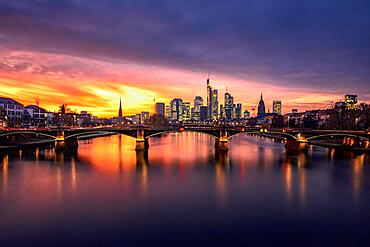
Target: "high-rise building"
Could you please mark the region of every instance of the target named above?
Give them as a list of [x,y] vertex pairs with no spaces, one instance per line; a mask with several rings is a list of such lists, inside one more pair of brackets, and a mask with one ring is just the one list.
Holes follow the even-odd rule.
[[277,113],[279,115],[283,114],[282,113],[282,104],[281,100],[274,100],[273,103],[273,113]]
[[165,115],[165,104],[163,103],[156,103],[155,108],[155,112],[157,116],[161,116],[164,117]]
[[263,99],[262,92],[261,95],[260,100],[258,106],[258,110],[257,117],[262,117],[264,116],[266,112],[265,111],[265,105]]
[[221,103],[220,106],[220,119],[224,119],[225,117],[225,110],[223,105]]
[[208,107],[206,106],[201,106],[200,109],[200,119],[201,121],[205,121],[208,120]]
[[239,103],[236,105],[235,112],[235,118],[237,119],[241,119],[242,117],[242,105],[243,104]]
[[190,102],[182,102],[181,108],[181,112],[180,121],[185,121],[190,120]]
[[212,116],[212,87],[210,85],[210,81],[208,77],[207,80],[207,119],[210,120],[211,120]]
[[144,123],[149,119],[150,115],[150,113],[148,112],[141,112],[140,117],[140,118],[142,122],[143,123]]
[[246,119],[250,118],[250,112],[247,110],[245,110],[244,113],[244,119]]
[[355,95],[346,94],[345,97],[345,102],[346,108],[353,109],[351,108],[356,108],[357,106],[357,97],[359,96]]
[[200,120],[200,107],[203,106],[203,98],[200,96],[196,96],[194,100],[194,109],[192,119],[198,121]]
[[166,105],[165,108],[165,117],[169,119],[171,118],[171,106],[170,105]]
[[171,102],[170,104],[171,112],[170,120],[173,121],[180,121],[181,116],[182,112],[182,106],[183,100],[179,98],[174,98]]
[[218,91],[217,89],[213,89],[212,92],[212,99],[211,120],[217,120],[218,118]]
[[233,97],[230,93],[226,92],[225,94],[224,103],[225,119],[228,120],[232,120],[234,115],[234,102]]

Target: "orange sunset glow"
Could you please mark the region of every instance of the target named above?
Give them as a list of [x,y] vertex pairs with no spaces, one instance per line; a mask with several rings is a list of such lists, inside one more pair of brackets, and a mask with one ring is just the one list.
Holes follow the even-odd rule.
[[[39,52],[2,50],[0,54],[3,66],[0,72],[0,83],[2,96],[13,98],[25,104],[34,104],[36,100],[44,107],[52,111],[58,110],[59,105],[66,103],[73,110],[79,111],[86,110],[100,117],[116,116],[120,97],[122,95],[124,114],[132,114],[142,111],[153,112],[153,100],[169,103],[173,97],[182,97],[191,102],[196,94],[205,96],[205,83],[206,73],[178,69],[170,67],[148,65],[119,61],[103,61],[98,59],[75,57],[77,56]],[[233,93],[235,98],[241,102],[247,109],[256,106],[260,92],[263,92],[265,100],[269,102],[284,95],[284,110],[287,111],[292,108],[309,109],[316,107],[325,107],[335,100],[342,98],[341,94],[322,93],[317,91],[305,91],[298,88],[276,86],[256,81],[248,81],[222,74],[211,75],[211,80],[215,88],[219,88],[220,92],[225,91],[226,85]]]

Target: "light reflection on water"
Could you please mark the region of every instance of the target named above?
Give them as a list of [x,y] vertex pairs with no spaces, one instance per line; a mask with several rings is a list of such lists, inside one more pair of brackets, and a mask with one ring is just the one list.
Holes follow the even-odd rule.
[[[86,244],[102,241],[116,243],[124,239],[130,242],[142,238],[137,244],[155,243],[161,239],[183,239],[186,235],[190,243],[217,243],[224,241],[231,244],[238,239],[247,237],[251,241],[271,241],[280,239],[283,230],[295,235],[298,240],[307,237],[306,232],[311,230],[312,241],[334,243],[341,241],[366,238],[370,219],[370,182],[369,159],[368,155],[340,154],[332,150],[311,146],[306,154],[287,154],[282,143],[267,138],[242,136],[234,138],[229,144],[229,152],[215,152],[213,140],[209,136],[198,133],[183,132],[168,134],[150,139],[150,147],[148,151],[135,152],[135,139],[123,136],[104,137],[80,142],[78,151],[57,152],[53,149],[36,149],[2,155],[0,212],[1,217],[0,226],[4,243],[27,244],[40,242],[40,236],[47,236],[42,243],[47,244],[77,243]],[[321,235],[320,231],[332,225],[332,234],[340,234],[339,238],[334,240]],[[210,239],[205,236],[222,230],[224,237],[216,236]],[[154,230],[158,223],[163,228]],[[268,234],[271,238],[265,238],[263,234]]]

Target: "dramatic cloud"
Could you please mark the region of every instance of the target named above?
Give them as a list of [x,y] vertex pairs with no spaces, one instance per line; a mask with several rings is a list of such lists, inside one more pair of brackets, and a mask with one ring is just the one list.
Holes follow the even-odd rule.
[[[290,0],[278,1],[274,0],[186,1],[142,1],[92,0],[88,1],[70,0],[58,1],[54,0],[18,0],[12,1],[0,1],[0,61],[1,85],[7,81],[8,91],[2,93],[10,95],[16,86],[9,87],[10,81],[24,81],[26,89],[30,84],[48,85],[51,91],[70,93],[89,102],[101,90],[119,95],[124,93],[124,88],[134,88],[148,97],[136,102],[138,107],[150,108],[151,96],[168,100],[172,97],[186,97],[190,101],[196,93],[204,96],[204,79],[209,71],[217,81],[213,82],[222,90],[227,84],[242,103],[248,106],[254,105],[260,91],[264,91],[268,101],[280,96],[287,106],[308,108],[314,105],[325,106],[345,93],[358,93],[361,100],[370,100],[370,14],[370,2],[365,0],[320,0],[302,1]],[[96,103],[106,104],[114,103],[103,98]],[[76,101],[81,108],[90,104]],[[109,111],[109,106],[100,110]]]

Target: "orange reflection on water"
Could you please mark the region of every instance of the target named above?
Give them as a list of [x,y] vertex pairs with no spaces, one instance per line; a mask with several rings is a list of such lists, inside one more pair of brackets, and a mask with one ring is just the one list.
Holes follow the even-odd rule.
[[214,152],[213,149],[212,144],[214,140],[206,134],[185,131],[183,132],[171,133],[160,136],[160,138],[149,138],[150,145],[149,152],[150,160],[155,162],[159,160],[162,166],[171,167],[175,163],[177,163],[180,169],[187,167],[196,165],[198,160],[206,160],[209,158],[210,152]]
[[3,195],[3,199],[5,200],[7,199],[8,187],[8,174],[9,160],[9,156],[7,155],[5,155],[2,160],[2,171],[1,169],[2,174],[3,186],[2,185]]
[[127,136],[121,135],[117,135],[119,136],[114,136],[98,138],[86,141],[80,141],[78,153],[79,160],[90,165],[95,169],[100,171],[118,173],[122,171],[125,172],[134,172],[136,168],[135,139]]
[[361,155],[356,157],[352,160],[353,174],[353,180],[352,178],[353,184],[353,191],[354,199],[357,199],[359,196],[361,192],[361,188],[363,173],[363,168],[365,160],[365,154],[363,154]]
[[282,166],[282,173],[284,181],[285,187],[285,191],[287,198],[287,199],[289,202],[292,198],[292,187],[293,181],[292,170],[292,166],[289,160],[285,160]]
[[74,158],[72,158],[71,163],[71,187],[73,192],[76,192],[77,184],[76,166],[76,162]]

